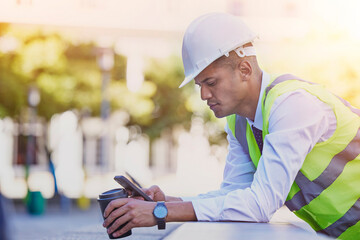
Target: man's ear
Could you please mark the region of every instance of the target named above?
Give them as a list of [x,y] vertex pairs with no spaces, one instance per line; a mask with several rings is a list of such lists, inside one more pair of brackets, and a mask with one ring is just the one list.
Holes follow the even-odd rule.
[[249,61],[245,60],[241,61],[238,65],[238,69],[240,70],[240,73],[243,79],[250,79],[252,72],[252,67]]

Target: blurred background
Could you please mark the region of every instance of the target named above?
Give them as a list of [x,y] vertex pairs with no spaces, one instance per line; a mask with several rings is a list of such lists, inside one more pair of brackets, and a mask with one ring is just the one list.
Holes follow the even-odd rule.
[[356,107],[360,107],[360,18],[358,14],[360,2],[355,0],[251,0],[132,0],[0,0],[0,193],[13,202],[22,204],[30,214],[43,214],[52,200],[64,211],[74,206],[84,210],[88,209],[100,193],[118,186],[113,176],[128,173],[145,187],[157,184],[169,195],[189,196],[215,189],[220,186],[227,149],[226,136],[223,131],[225,120],[215,118],[200,98],[198,89],[191,82],[182,89],[177,89],[184,77],[181,56],[182,37],[187,26],[195,18],[202,14],[215,11],[226,12],[239,16],[260,36],[255,43],[259,62],[264,70],[272,74],[291,73],[307,80],[325,85],[329,90],[351,102]]

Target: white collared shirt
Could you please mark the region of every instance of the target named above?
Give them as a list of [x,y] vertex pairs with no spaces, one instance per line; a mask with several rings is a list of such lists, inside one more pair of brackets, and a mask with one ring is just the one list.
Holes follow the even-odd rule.
[[[283,205],[293,182],[302,165],[305,158],[315,144],[326,140],[333,134],[336,128],[336,118],[331,107],[304,90],[297,90],[282,95],[276,99],[272,107],[269,118],[269,134],[264,138],[263,154],[256,169],[249,156],[236,139],[227,125],[225,129],[229,143],[228,154],[224,171],[223,181],[219,190],[214,191],[191,198],[183,198],[184,201],[192,201],[198,221],[215,221],[226,220],[268,222],[277,209]],[[254,121],[247,119],[250,125],[262,130],[263,122],[261,100],[265,89],[270,81],[270,75],[263,71],[261,89]]]

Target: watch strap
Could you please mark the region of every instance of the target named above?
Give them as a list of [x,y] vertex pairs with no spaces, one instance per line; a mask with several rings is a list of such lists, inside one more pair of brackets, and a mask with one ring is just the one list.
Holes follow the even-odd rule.
[[[158,230],[162,230],[166,228],[166,224],[165,217],[163,218],[159,218],[154,214],[155,217],[157,222],[158,228]],[[159,201],[155,207],[154,212],[156,208],[160,206],[160,207],[164,207],[166,210],[167,208],[164,201]]]
[[165,219],[157,219],[158,230],[162,230],[165,229],[166,225]]

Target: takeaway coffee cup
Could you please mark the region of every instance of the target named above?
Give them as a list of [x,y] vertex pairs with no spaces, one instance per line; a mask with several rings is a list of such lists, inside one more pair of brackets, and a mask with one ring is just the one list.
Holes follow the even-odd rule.
[[[103,215],[106,208],[109,203],[113,200],[120,198],[127,198],[128,196],[128,194],[125,189],[121,188],[117,188],[119,189],[113,189],[105,192],[99,195],[98,202],[99,202],[102,214]],[[133,233],[132,232],[130,229],[129,231],[122,235],[118,237],[117,238],[121,238],[129,236]],[[115,238],[117,237],[113,237],[112,234],[109,234],[109,238],[112,239],[117,239]],[[124,224],[120,226],[116,231],[120,230],[125,224]],[[111,225],[110,223],[109,228]]]

